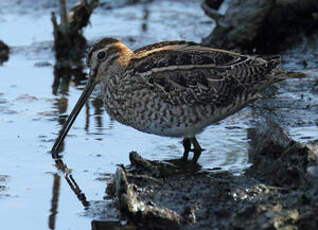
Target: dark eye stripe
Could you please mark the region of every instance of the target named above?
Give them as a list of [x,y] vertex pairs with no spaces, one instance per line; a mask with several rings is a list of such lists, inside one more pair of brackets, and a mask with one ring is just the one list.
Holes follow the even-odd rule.
[[105,59],[105,57],[113,59],[113,56],[116,56],[117,59],[117,55],[115,54],[118,54],[119,50],[119,49],[115,47],[111,47],[107,49],[105,54],[105,51],[101,51],[97,53],[97,57],[100,61],[101,60]]
[[94,44],[90,49],[87,56],[87,65],[90,65],[91,58],[93,53],[96,51],[101,49],[110,44],[114,44],[121,41],[117,40],[119,39],[113,38],[104,38]]

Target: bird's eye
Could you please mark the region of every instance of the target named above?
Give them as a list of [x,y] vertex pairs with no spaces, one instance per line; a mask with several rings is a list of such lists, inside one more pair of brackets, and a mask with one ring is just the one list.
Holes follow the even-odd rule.
[[105,52],[104,51],[100,51],[97,55],[97,58],[100,60],[104,58],[105,56]]

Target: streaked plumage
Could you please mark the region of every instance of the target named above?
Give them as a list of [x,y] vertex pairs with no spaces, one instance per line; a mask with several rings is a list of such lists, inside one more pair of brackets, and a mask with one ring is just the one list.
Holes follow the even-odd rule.
[[[259,92],[271,84],[285,78],[280,69],[276,67],[279,63],[279,58],[273,58],[266,60],[260,57],[245,55],[203,46],[192,42],[180,41],[173,41],[157,43],[132,51],[120,41],[114,38],[104,38],[92,46],[87,58],[87,63],[90,68],[90,77],[84,98],[86,100],[96,83],[100,83],[102,87],[102,94],[106,109],[110,116],[120,122],[144,132],[173,137],[184,137],[185,152],[183,158],[187,159],[191,143],[194,145],[194,162],[198,159],[202,150],[194,136],[202,131],[205,127],[218,121],[237,111],[253,100],[257,99]],[[79,111],[75,111],[72,119],[65,125],[64,136],[58,139],[63,139]]]

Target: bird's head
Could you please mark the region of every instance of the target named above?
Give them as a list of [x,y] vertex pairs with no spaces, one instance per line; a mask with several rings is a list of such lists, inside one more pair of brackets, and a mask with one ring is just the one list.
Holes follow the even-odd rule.
[[98,83],[102,81],[110,75],[114,74],[119,73],[127,66],[130,60],[134,54],[130,49],[119,40],[115,38],[103,38],[94,44],[90,49],[87,58],[87,64],[90,69],[89,79],[90,77]]
[[88,99],[93,90],[97,84],[103,81],[107,81],[107,78],[113,74],[119,75],[125,68],[129,63],[134,54],[132,51],[119,40],[114,38],[103,38],[94,44],[90,49],[87,58],[87,64],[90,69],[88,81],[86,86],[81,95],[64,125],[51,151],[53,155],[58,154],[59,148],[72,125],[80,111],[83,106]]

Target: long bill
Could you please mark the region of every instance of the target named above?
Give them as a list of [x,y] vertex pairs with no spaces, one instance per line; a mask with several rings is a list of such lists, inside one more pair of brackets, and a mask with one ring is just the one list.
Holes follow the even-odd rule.
[[60,132],[58,137],[55,142],[51,150],[51,151],[53,158],[57,158],[57,155],[60,147],[63,142],[64,139],[71,127],[76,118],[81,110],[81,109],[89,97],[96,85],[96,76],[90,76],[86,86],[80,97],[77,102],[68,118]]

